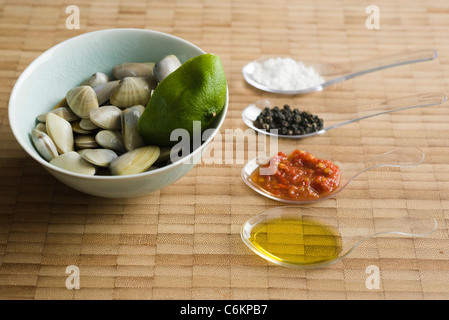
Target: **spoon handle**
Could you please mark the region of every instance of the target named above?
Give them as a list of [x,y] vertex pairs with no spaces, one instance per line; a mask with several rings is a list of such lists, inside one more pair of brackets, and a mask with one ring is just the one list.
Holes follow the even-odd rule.
[[[358,112],[353,114],[353,118],[345,121],[339,122],[325,128],[324,133],[332,129],[357,121],[384,114],[415,108],[439,105],[447,101],[447,95],[440,93],[425,93],[416,95],[385,100],[363,106],[358,107]],[[332,121],[348,118],[348,114],[344,109],[339,109],[339,114],[332,114]]]
[[417,147],[400,147],[376,156],[370,159],[365,162],[365,169],[361,172],[373,169],[383,167],[411,167],[416,166],[423,162],[425,155],[421,149]]
[[389,151],[385,153],[376,156],[370,159],[365,162],[365,168],[361,170],[356,173],[343,185],[335,192],[339,192],[343,189],[353,180],[358,176],[364,172],[378,168],[387,167],[395,167],[399,168],[404,167],[413,167],[418,165],[424,161],[425,155],[421,149],[417,147],[401,147]]
[[338,189],[329,196],[334,196],[342,191],[349,183],[355,179],[360,175],[370,170],[373,170],[377,168],[388,167],[413,167],[418,165],[424,161],[425,155],[421,149],[417,147],[401,147],[389,151],[385,153],[378,155],[373,158],[367,160],[363,166],[365,167],[358,171],[344,183],[340,185]]
[[426,237],[435,231],[438,225],[437,219],[427,212],[418,210],[414,212],[412,211],[399,212],[391,217],[378,217],[373,220],[373,224],[366,227],[347,227],[344,219],[342,219],[340,227],[342,232],[347,239],[367,240],[367,239],[386,234],[395,234],[413,237]]
[[403,212],[398,211],[391,217],[376,217],[372,222],[374,223],[370,226],[364,227],[350,227],[346,226],[345,222],[340,222],[340,231],[345,241],[344,247],[342,251],[344,253],[338,258],[341,259],[347,256],[356,248],[365,241],[369,239],[382,236],[397,235],[408,237],[426,237],[432,234],[438,227],[438,222],[434,216],[426,211],[417,210],[417,211],[408,210]]
[[325,87],[338,82],[346,80],[369,73],[385,69],[402,65],[427,61],[435,59],[438,55],[436,50],[430,49],[424,49],[426,50],[409,51],[387,56],[380,57],[380,58],[342,64],[329,64],[325,65],[318,70],[321,75],[325,77],[336,77],[324,83],[321,87]]

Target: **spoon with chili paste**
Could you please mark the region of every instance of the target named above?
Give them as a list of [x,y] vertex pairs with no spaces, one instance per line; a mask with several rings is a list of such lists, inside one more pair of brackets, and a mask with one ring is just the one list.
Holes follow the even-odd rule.
[[[442,104],[447,101],[447,96],[442,93],[425,93],[385,100],[366,105],[358,106],[352,106],[339,108],[335,107],[322,113],[318,116],[305,111],[301,112],[306,114],[313,119],[318,119],[320,126],[313,126],[317,131],[302,129],[311,129],[301,127],[307,125],[299,116],[292,112],[292,118],[299,117],[297,121],[302,133],[298,134],[281,134],[283,127],[278,125],[274,129],[266,127],[268,131],[255,123],[264,110],[275,109],[276,105],[271,100],[267,99],[260,100],[250,105],[242,111],[242,118],[246,125],[254,130],[263,134],[285,138],[291,138],[296,139],[314,136],[323,134],[331,130],[365,119],[394,112],[402,111],[415,108],[434,106]],[[278,109],[283,107],[279,105]],[[289,124],[286,122],[284,126]]]
[[[275,57],[266,57],[250,62],[242,68],[242,73],[244,78],[247,83],[260,90],[273,93],[294,95],[320,91],[333,84],[351,79],[369,73],[403,65],[428,61],[436,59],[438,55],[437,51],[432,49],[423,49],[425,50],[408,51],[361,61],[350,62],[346,63],[324,63],[296,61],[291,58]],[[290,63],[282,67],[275,63],[280,59],[287,59]],[[288,88],[283,86],[278,87],[278,83],[288,84]],[[297,70],[296,73],[289,74],[293,70]],[[290,88],[292,82],[297,85]],[[270,83],[266,83],[268,77]],[[260,75],[265,75],[260,79]],[[264,71],[265,67],[269,69]],[[277,81],[272,83],[273,79]],[[286,74],[282,73],[284,70]]]
[[258,157],[251,160],[242,168],[241,175],[243,181],[252,189],[268,198],[281,202],[293,204],[311,203],[327,199],[335,196],[348,186],[348,184],[361,174],[370,170],[398,170],[396,168],[414,167],[423,162],[425,155],[419,147],[400,147],[378,155],[363,162],[356,159],[339,162],[331,160],[327,157],[300,150],[295,150],[289,154],[281,152],[270,158]]

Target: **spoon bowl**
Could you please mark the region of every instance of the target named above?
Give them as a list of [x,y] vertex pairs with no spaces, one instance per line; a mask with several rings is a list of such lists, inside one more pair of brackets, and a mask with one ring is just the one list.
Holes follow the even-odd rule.
[[378,155],[365,161],[365,163],[344,163],[318,152],[310,152],[320,159],[330,160],[338,166],[341,171],[340,184],[335,190],[330,193],[314,199],[300,200],[282,198],[266,190],[251,180],[252,174],[259,168],[261,164],[267,163],[267,157],[257,157],[251,160],[242,168],[241,175],[243,181],[252,189],[262,195],[270,199],[285,203],[294,204],[303,204],[312,203],[334,197],[348,186],[349,183],[365,172],[379,168],[385,167],[398,168],[413,167],[418,165],[424,161],[425,155],[423,151],[417,147],[400,147]]
[[255,127],[254,122],[265,107],[271,109],[277,105],[282,106],[275,101],[268,99],[259,100],[245,108],[242,113],[242,118],[245,124],[252,129],[260,133],[283,138],[296,139],[304,138],[323,134],[333,129],[341,127],[352,123],[358,121],[377,116],[409,109],[426,107],[440,105],[447,101],[447,96],[442,93],[426,93],[385,100],[357,107],[351,106],[335,109],[318,116],[323,119],[325,128],[314,132],[301,135],[286,135],[278,134],[278,130],[272,130],[268,131]]
[[436,50],[430,49],[424,49],[426,50],[409,51],[362,61],[343,63],[327,63],[307,62],[301,61],[305,67],[312,67],[322,78],[324,82],[316,83],[310,83],[299,89],[289,89],[271,88],[256,81],[253,76],[254,69],[256,64],[261,64],[275,57],[265,57],[251,62],[245,65],[242,70],[243,77],[247,83],[256,88],[263,91],[280,94],[286,94],[295,95],[321,91],[325,88],[333,84],[340,82],[369,73],[402,65],[434,60],[438,55]]
[[338,262],[347,256],[362,243],[370,238],[386,236],[419,237],[425,237],[433,233],[437,227],[437,222],[427,211],[416,211],[398,210],[394,212],[394,216],[365,217],[365,216],[337,218],[337,208],[324,208],[289,206],[269,209],[253,217],[244,223],[240,231],[243,242],[255,253],[268,261],[281,266],[299,269],[307,269],[323,267]]

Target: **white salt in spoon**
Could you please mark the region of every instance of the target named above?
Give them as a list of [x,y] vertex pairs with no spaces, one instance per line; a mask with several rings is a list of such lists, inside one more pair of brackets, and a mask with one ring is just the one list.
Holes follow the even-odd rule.
[[409,51],[396,54],[363,61],[343,63],[312,63],[301,61],[306,67],[312,67],[322,78],[324,82],[311,84],[296,90],[272,88],[258,82],[252,76],[256,63],[263,63],[274,57],[259,59],[251,62],[244,66],[242,70],[243,76],[247,83],[263,91],[281,94],[303,94],[313,92],[321,91],[325,88],[335,83],[340,82],[369,73],[402,65],[434,60],[438,55],[436,50],[428,49],[427,50]]
[[[266,135],[297,139],[323,134],[333,129],[361,120],[376,116],[404,110],[422,107],[437,106],[447,101],[447,95],[440,93],[426,93],[386,100],[362,106],[348,106],[327,111],[321,114],[317,114],[324,122],[324,128],[320,130],[311,133],[300,135],[284,135],[278,134],[278,130],[272,130],[268,131],[255,127],[254,122],[263,109],[267,107],[271,109],[276,105],[282,108],[283,104],[275,104],[272,100],[266,99],[260,100],[250,105],[242,111],[242,118],[246,125],[255,130]],[[294,107],[300,109],[303,107]]]

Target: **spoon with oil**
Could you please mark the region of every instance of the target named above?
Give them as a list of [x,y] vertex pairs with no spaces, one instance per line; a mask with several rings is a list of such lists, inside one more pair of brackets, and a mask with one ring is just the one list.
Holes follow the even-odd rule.
[[[271,163],[272,157],[257,157],[251,160],[242,168],[241,175],[242,179],[251,189],[264,196],[270,199],[285,203],[294,204],[301,204],[312,203],[334,197],[348,186],[354,180],[360,175],[368,171],[376,169],[383,170],[398,168],[414,167],[424,162],[425,154],[419,147],[400,147],[378,155],[363,162],[338,161],[330,157],[318,152],[308,152],[320,159],[330,160],[340,168],[340,178],[338,186],[332,192],[323,194],[315,198],[304,197],[304,199],[293,199],[279,196],[262,187],[253,180],[254,175],[260,176],[273,174],[277,169],[277,163]],[[270,162],[270,166],[263,173],[261,168],[264,168]]]
[[244,223],[240,231],[243,242],[255,253],[270,262],[285,267],[306,269],[323,267],[337,262],[346,257],[363,242],[371,238],[385,236],[392,237],[396,236],[411,237],[426,237],[435,231],[438,225],[436,220],[431,215],[424,211],[415,211],[399,210],[383,216],[373,217],[360,216],[337,218],[337,208],[324,208],[289,206],[287,207],[277,207],[262,212]]
[[[333,84],[373,72],[402,65],[434,60],[438,55],[436,50],[430,49],[424,49],[426,50],[409,51],[362,61],[343,63],[318,63],[298,61],[303,64],[306,68],[313,68],[314,73],[319,73],[317,79],[304,79],[306,83],[293,89],[276,88],[272,88],[258,80],[255,75],[257,66],[263,65],[274,57],[265,57],[251,62],[245,65],[242,70],[243,77],[247,83],[260,90],[273,93],[294,95],[320,91]],[[280,74],[271,75],[270,73],[269,77],[280,77],[280,83],[284,75]],[[299,78],[300,74],[295,77]]]
[[434,106],[442,104],[447,101],[447,96],[442,93],[426,93],[385,100],[357,107],[351,106],[339,108],[334,108],[318,116],[323,119],[325,128],[310,133],[299,135],[286,135],[278,134],[278,130],[272,130],[266,131],[255,126],[254,122],[265,107],[271,109],[276,106],[280,105],[269,99],[260,100],[250,105],[243,110],[242,115],[242,119],[247,126],[256,131],[263,134],[284,138],[299,139],[324,134],[329,131],[358,121],[377,116],[410,109]]

